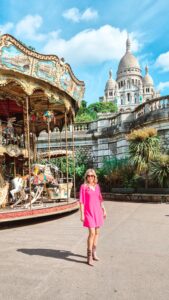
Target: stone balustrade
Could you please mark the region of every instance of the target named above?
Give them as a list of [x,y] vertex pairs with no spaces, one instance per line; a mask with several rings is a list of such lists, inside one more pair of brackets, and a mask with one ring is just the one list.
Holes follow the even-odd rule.
[[[115,114],[99,115],[99,119],[91,122],[82,123],[82,122],[74,124],[75,141],[75,147],[81,147],[90,149],[96,167],[102,166],[103,157],[114,156],[118,158],[125,158],[128,154],[128,142],[126,139],[126,134],[130,132],[131,130],[139,128],[143,126],[148,126],[156,128],[161,139],[161,146],[163,147],[164,151],[169,150],[169,124],[168,120],[169,116],[169,96],[163,96],[165,97],[160,97],[141,104],[133,111],[127,111],[119,112]],[[60,145],[60,134],[52,133],[51,136],[51,148],[58,148]],[[38,140],[38,148],[40,149],[48,147],[47,142],[47,134],[42,134]],[[71,148],[72,128],[71,124],[68,128],[68,144]],[[63,132],[62,137],[62,147],[65,147],[65,142],[64,140],[65,136]]]
[[75,123],[74,127],[74,131],[87,131],[89,129],[90,123],[91,122],[88,122],[84,123]]
[[140,117],[141,116],[145,115],[147,113],[163,109],[169,108],[169,96],[165,96],[157,98],[156,98],[142,104],[137,107],[134,112],[134,119],[136,119]]

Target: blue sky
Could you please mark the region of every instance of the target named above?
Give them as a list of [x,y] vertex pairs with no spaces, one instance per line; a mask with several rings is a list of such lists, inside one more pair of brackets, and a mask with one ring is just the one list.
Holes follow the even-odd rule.
[[79,1],[75,0],[31,0],[27,1],[23,0],[1,0],[0,19],[0,31],[3,33],[10,33],[28,45],[35,47],[36,51],[47,54],[56,54],[60,57],[64,57],[67,62],[71,65],[75,74],[80,80],[84,80],[86,87],[85,99],[89,104],[98,100],[99,96],[103,95],[106,82],[108,78],[108,72],[111,67],[115,79],[119,61],[125,51],[125,43],[128,31],[132,44],[132,52],[138,58],[143,74],[146,63],[149,67],[149,73],[153,78],[156,88],[160,89],[162,95],[169,94],[169,12],[168,1],[160,0],[103,0],[83,0]]

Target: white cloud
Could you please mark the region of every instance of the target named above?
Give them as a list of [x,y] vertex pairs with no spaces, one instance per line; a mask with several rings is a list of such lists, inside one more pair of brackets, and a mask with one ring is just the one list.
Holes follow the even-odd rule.
[[0,32],[3,34],[9,33],[14,26],[14,24],[10,22],[7,23],[3,25],[0,25]]
[[[75,64],[86,63],[99,63],[110,60],[119,60],[125,52],[125,44],[127,36],[127,30],[120,31],[120,29],[113,27],[109,25],[105,25],[97,29],[90,29],[80,32],[68,40],[61,38],[58,33],[53,36],[47,42],[44,48],[44,53],[55,53],[59,56],[63,56],[67,61]],[[132,49],[132,51],[137,51],[139,47],[138,41],[135,38],[134,34],[130,34]]]
[[46,35],[39,33],[38,34],[38,30],[41,26],[43,22],[43,20],[41,16],[37,15],[28,15],[26,16],[16,24],[15,34],[19,37],[23,37],[27,39],[39,41],[43,41],[46,37]]
[[63,13],[63,17],[74,22],[79,22],[81,16],[78,8],[72,8],[68,10],[67,10]]
[[97,18],[98,16],[98,12],[95,10],[91,8],[87,8],[84,12],[80,12],[78,8],[74,7],[75,8],[71,8],[67,10],[63,13],[63,17],[74,22],[87,21],[93,20]]
[[158,90],[162,91],[168,88],[169,88],[169,81],[165,82],[160,82],[158,86],[157,87]]
[[[52,31],[44,34],[41,29],[43,21],[42,17],[39,15],[28,15],[15,24],[8,24],[4,25],[3,30],[5,27],[12,29],[12,34],[23,41],[27,40],[39,42],[43,42],[42,52],[47,53],[47,54],[52,53],[64,58],[68,63],[76,65],[83,64],[95,64],[104,62],[108,61],[117,60],[121,59],[125,52],[125,47],[127,35],[127,31],[116,28],[109,25],[105,25],[97,29],[88,29],[80,32],[75,35],[69,39],[64,39],[61,35],[61,31]],[[131,49],[133,52],[137,51],[140,46],[136,38],[135,39],[136,34],[130,32],[131,45]],[[83,18],[87,18],[91,15],[89,10]]]
[[169,71],[169,51],[160,55],[159,56],[156,61],[155,64],[156,66],[160,68],[164,71]]
[[81,20],[89,21],[90,20],[96,19],[98,16],[98,12],[95,10],[91,8],[89,8],[85,10],[81,16]]

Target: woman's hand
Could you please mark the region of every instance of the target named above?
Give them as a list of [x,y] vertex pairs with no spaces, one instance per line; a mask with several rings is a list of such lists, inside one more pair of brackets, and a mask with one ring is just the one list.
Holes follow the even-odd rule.
[[84,222],[84,206],[81,202],[80,204],[80,218],[81,222]]
[[103,217],[106,218],[107,216],[107,214],[105,208],[103,206],[102,210],[103,208]]
[[83,221],[84,223],[84,215],[81,215],[80,219],[82,223]]

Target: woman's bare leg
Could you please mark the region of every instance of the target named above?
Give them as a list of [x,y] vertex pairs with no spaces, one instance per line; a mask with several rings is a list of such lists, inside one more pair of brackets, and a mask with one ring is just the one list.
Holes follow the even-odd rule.
[[98,227],[96,228],[95,229],[95,234],[93,243],[93,247],[92,251],[93,259],[97,261],[99,260],[99,259],[96,253],[96,249],[98,241],[99,234],[100,232],[100,228]]
[[87,241],[87,263],[91,266],[93,266],[93,262],[92,253],[94,240],[95,234],[95,228],[89,228],[89,233]]
[[93,244],[93,246],[95,246],[96,248],[98,241],[100,231],[100,229],[101,228],[97,227],[95,229],[95,234]]
[[95,236],[95,228],[89,228],[89,233],[87,241],[87,248],[90,250],[92,250],[94,242]]

